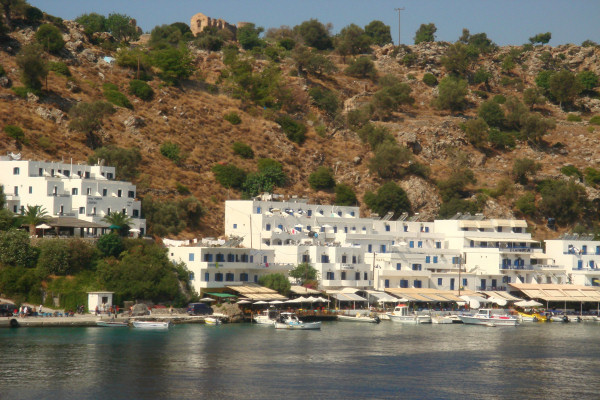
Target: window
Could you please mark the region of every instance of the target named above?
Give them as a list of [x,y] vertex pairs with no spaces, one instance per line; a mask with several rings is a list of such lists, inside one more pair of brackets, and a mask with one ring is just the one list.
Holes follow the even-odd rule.
[[13,212],[16,213],[18,212],[18,207],[19,206],[15,205],[13,207]]
[[79,210],[79,214],[85,214],[85,207],[80,207]]
[[400,280],[400,288],[408,288],[408,280]]
[[270,231],[271,230],[271,226],[270,224],[266,224],[265,229],[266,231]]
[[386,279],[384,282],[384,286],[385,288],[389,288],[390,287],[390,283],[389,279]]
[[60,205],[59,214],[62,215],[64,214],[64,205]]
[[346,273],[347,272],[343,271],[341,273],[341,280],[346,280]]
[[253,281],[255,282],[253,283],[258,283],[258,275],[254,275]]
[[17,196],[18,196],[19,191],[18,186],[14,186],[14,195]]
[[380,245],[380,252],[382,253],[386,253],[386,245]]
[[122,212],[123,215],[127,215],[127,211],[126,208],[123,208],[121,212]]
[[135,191],[130,191],[132,190],[128,191],[128,198],[135,198]]
[[311,226],[307,226],[306,229],[309,231],[311,231]]
[[455,286],[455,278],[450,278],[450,290],[454,290]]
[[312,216],[312,210],[310,209],[308,210],[307,211],[307,215],[308,217]]
[[92,211],[92,215],[96,215],[96,207],[93,207]]
[[243,282],[247,282],[249,277],[247,273],[241,273],[240,276],[240,281]]
[[581,249],[582,253],[583,254],[587,254],[587,246],[585,245],[583,245]]
[[388,226],[386,223],[385,227],[385,231],[388,232],[389,232],[391,228],[389,224]]
[[463,278],[462,283],[463,287],[467,287],[468,283],[468,279],[467,278]]
[[409,243],[409,247],[412,248],[414,248],[414,241],[410,241]]
[[413,283],[414,288],[422,288],[422,282],[419,280],[415,280]]
[[438,256],[433,256],[433,263],[436,263],[434,264],[438,263]]
[[189,274],[189,279],[193,281],[194,279],[194,274],[195,273],[191,272]]
[[29,194],[32,194],[33,192],[33,187],[31,186],[29,186]]
[[226,273],[226,275],[225,280],[229,282],[235,281],[234,280],[234,274],[232,273]]
[[15,167],[14,169],[13,167],[13,175],[19,175],[20,173],[20,169],[19,167]]
[[283,231],[283,226],[284,225],[280,224],[278,225],[278,229],[279,229]]
[[334,226],[333,228],[333,232],[336,233],[337,233],[338,228],[336,227],[338,226]]
[[102,190],[102,196],[107,196],[107,189],[105,188],[103,189]]
[[325,227],[323,226],[321,227],[320,228],[320,232],[325,232]]
[[412,264],[412,270],[415,271],[421,271],[422,269],[422,265],[420,264]]
[[486,279],[481,279],[481,290],[486,290]]
[[134,209],[132,211],[132,216],[135,217],[139,217],[139,211],[140,210]]
[[360,272],[355,272],[355,280],[358,280],[356,281],[360,280]]
[[396,263],[396,270],[401,270],[401,263]]
[[353,211],[351,211],[350,214],[353,218],[355,216],[355,212]]
[[438,278],[437,284],[439,285],[437,286],[442,286],[443,284],[443,278]]
[[216,273],[215,276],[215,281],[220,282],[224,281],[223,280],[223,274],[221,273]]
[[492,279],[491,282],[492,288],[496,288],[497,286],[497,281],[496,279]]
[[72,195],[78,195],[78,188],[72,188]]
[[[242,254],[241,257],[241,262],[248,262],[248,255],[246,254]],[[250,262],[253,262],[253,256],[250,256]]]
[[307,254],[303,254],[301,258],[301,262],[304,263],[309,263],[310,261],[310,256]]
[[194,261],[194,253],[189,253],[188,260],[190,261]]
[[418,241],[418,248],[422,248],[423,246],[423,242],[422,241]]
[[237,224],[233,224],[233,229],[237,229]]
[[117,197],[122,197],[122,191],[120,188],[117,192]]
[[107,213],[105,214],[110,215],[111,213],[111,208],[107,208]]
[[366,251],[370,253],[371,251],[372,253],[372,244],[368,244],[367,248],[368,250]]
[[425,228],[425,232],[428,233],[429,231],[429,227],[426,226]]
[[498,226],[500,227],[497,227],[497,232],[502,232],[502,227]]
[[321,263],[327,263],[331,262],[329,260],[329,256],[327,255],[321,255]]
[[205,254],[204,255],[204,261],[207,262],[212,262],[213,260],[213,254],[207,253]]
[[436,248],[439,248],[437,249],[441,248],[441,242],[436,242]]
[[86,191],[86,193],[88,196],[91,195],[91,188],[87,188]]
[[335,279],[335,275],[334,272],[327,272],[326,275],[326,279],[329,280],[333,280]]
[[225,260],[224,254],[220,253],[216,255],[216,262],[224,262]]
[[318,212],[321,216],[325,214],[324,213],[322,209],[321,209],[319,210],[318,211]]
[[403,226],[403,231],[406,232],[408,232],[408,226],[406,225]]
[[256,214],[261,214],[261,207],[257,207],[256,210]]
[[367,280],[368,278],[368,273],[366,272],[364,272],[363,276],[364,274],[364,280]]
[[342,212],[340,211],[339,210],[337,214],[340,218],[342,216]]
[[84,177],[89,179],[90,177],[90,173],[89,171],[85,171]]
[[205,282],[209,282],[210,280],[210,276],[209,272],[205,272],[204,276],[204,280]]
[[431,258],[430,256],[426,256],[425,259],[425,263],[429,263],[431,262]]
[[346,255],[342,255],[342,260],[341,258],[342,262],[341,260],[342,263],[347,263],[347,257]]
[[344,233],[348,233],[348,227],[346,227],[348,226],[344,227]]
[[39,177],[43,176],[43,168],[39,168],[38,172],[38,176],[41,176]]
[[234,262],[235,258],[234,254],[228,254],[227,257],[227,262]]

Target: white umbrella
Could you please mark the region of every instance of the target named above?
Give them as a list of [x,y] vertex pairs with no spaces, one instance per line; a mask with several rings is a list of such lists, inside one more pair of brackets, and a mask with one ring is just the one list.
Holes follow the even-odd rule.
[[284,301],[277,300],[269,302],[269,304],[283,304],[283,302]]
[[325,298],[320,297],[319,296],[318,301],[321,302],[329,303],[330,301],[329,299],[325,299]]
[[507,304],[507,300],[502,298],[491,297],[487,299],[487,300],[492,302],[500,306],[504,306]]
[[304,297],[300,296],[302,297],[299,297],[295,299],[297,303],[307,302],[308,299]]
[[528,301],[527,302],[527,306],[530,307],[539,307],[543,306],[543,304],[538,302],[534,300],[530,300]]
[[284,302],[285,303],[297,303],[296,299],[291,299]]
[[205,302],[213,302],[217,300],[207,297],[203,297],[205,298],[200,299],[200,301]]
[[319,299],[315,297],[311,296],[307,298],[306,301],[312,303],[319,302]]
[[255,302],[254,305],[266,304],[270,304],[268,302],[264,301],[260,300],[262,301]]
[[515,302],[514,305],[520,307],[527,307],[529,302],[530,301],[524,300],[520,300],[522,301]]
[[133,229],[129,229],[130,232],[139,233],[141,232],[141,230],[136,228],[131,228]]
[[36,228],[41,229],[43,230],[52,228],[52,227],[44,223],[41,224],[36,226]]
[[251,304],[251,302],[246,300],[242,300],[240,301],[239,301],[235,304]]

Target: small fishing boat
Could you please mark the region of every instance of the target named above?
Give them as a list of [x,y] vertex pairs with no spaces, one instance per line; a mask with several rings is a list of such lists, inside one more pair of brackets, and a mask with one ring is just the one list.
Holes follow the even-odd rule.
[[133,321],[132,323],[133,327],[137,328],[148,329],[168,329],[171,325],[170,321]]
[[129,326],[128,322],[110,321],[104,321],[98,320],[100,321],[96,321],[96,325],[102,327],[127,327]]
[[300,320],[299,319],[296,314],[287,312],[284,313],[281,313],[279,320],[275,324],[275,329],[301,330],[320,330],[321,326],[321,321],[307,323]]
[[480,309],[477,314],[471,315],[460,315],[459,317],[464,324],[470,324],[492,326],[516,326],[518,323],[518,319],[513,316],[501,313],[497,310],[487,309]]
[[338,320],[339,321],[348,322],[352,322],[375,323],[379,323],[381,319],[377,316],[373,317],[369,315],[364,315],[360,314],[350,315],[338,314],[337,318]]
[[217,317],[206,317],[204,320],[207,325],[219,325],[222,323],[220,319]]
[[433,325],[434,324],[448,324],[463,323],[457,315],[439,315],[437,316],[433,316],[431,317]]
[[263,310],[261,313],[254,316],[253,319],[254,322],[260,325],[269,325],[271,326],[275,324],[279,315],[279,311],[275,310]]
[[432,323],[432,319],[430,315],[418,314],[414,312],[410,312],[409,307],[403,304],[399,304],[401,305],[396,306],[393,312],[387,313],[393,322],[398,322],[408,324],[419,324]]

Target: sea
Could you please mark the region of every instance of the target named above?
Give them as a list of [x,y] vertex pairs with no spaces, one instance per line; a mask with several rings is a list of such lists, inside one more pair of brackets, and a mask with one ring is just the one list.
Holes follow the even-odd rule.
[[290,331],[252,324],[226,324],[215,326],[193,324],[172,326],[168,331],[154,331],[129,328],[74,327],[70,328],[0,328],[0,399],[349,399],[600,399],[600,324],[591,322],[579,323],[531,323],[513,327],[490,327],[455,324],[411,326],[385,321],[379,324],[344,322],[323,322],[321,331]]

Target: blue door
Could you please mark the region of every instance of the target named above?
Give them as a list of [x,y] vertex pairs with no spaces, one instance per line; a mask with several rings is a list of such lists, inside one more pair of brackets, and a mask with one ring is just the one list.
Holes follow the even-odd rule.
[[454,290],[455,286],[455,280],[456,279],[452,278],[450,280],[450,290]]

